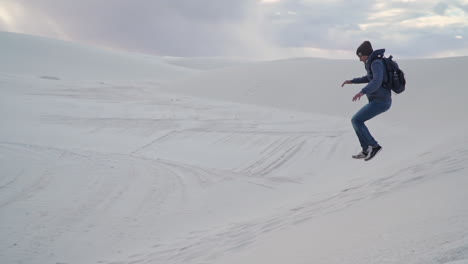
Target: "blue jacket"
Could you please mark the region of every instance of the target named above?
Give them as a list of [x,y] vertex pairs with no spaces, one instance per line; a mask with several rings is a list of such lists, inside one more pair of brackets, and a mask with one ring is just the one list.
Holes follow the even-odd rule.
[[380,49],[374,51],[369,57],[365,64],[365,68],[367,72],[367,75],[359,78],[352,79],[352,83],[358,84],[361,83],[369,83],[360,91],[366,95],[369,101],[391,101],[391,90],[385,88],[381,85],[387,81],[387,76],[385,66],[383,61],[377,58],[384,55],[385,49]]

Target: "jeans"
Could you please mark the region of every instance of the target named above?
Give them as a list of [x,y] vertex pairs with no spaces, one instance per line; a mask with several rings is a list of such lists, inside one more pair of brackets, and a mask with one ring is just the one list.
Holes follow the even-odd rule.
[[364,122],[371,119],[380,114],[387,111],[391,106],[392,102],[391,101],[371,101],[363,107],[352,117],[351,121],[354,129],[362,147],[363,151],[367,151],[369,146],[377,146],[378,144],[377,142],[370,133]]

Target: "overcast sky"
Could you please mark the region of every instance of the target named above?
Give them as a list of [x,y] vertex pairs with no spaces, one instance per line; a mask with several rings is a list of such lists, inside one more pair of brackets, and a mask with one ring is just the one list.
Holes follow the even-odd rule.
[[18,32],[92,44],[127,50],[166,56],[219,56],[265,58],[274,58],[306,56],[333,58],[353,58],[357,47],[363,40],[370,40],[375,48],[387,48],[387,53],[406,58],[424,58],[468,55],[468,0],[279,0],[0,0],[0,31]]

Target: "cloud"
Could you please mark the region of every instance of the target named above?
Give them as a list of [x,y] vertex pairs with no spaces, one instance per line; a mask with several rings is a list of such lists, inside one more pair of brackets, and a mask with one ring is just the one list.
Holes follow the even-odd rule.
[[441,54],[449,54],[467,55],[466,50],[467,43],[466,36],[468,26],[467,1],[456,0],[439,2],[435,1],[412,1],[408,0],[392,1],[361,1],[357,4],[353,1],[337,0],[329,2],[315,0],[301,1],[282,1],[275,6],[279,9],[296,11],[297,15],[293,17],[285,15],[272,15],[268,17],[272,23],[276,23],[276,30],[270,32],[283,47],[288,47],[295,50],[299,49],[310,50],[314,47],[314,54],[324,54],[328,57],[332,56],[336,50],[336,57],[342,57],[347,49],[350,53],[365,39],[369,39],[378,47],[386,47],[391,51],[401,52],[404,57],[432,57]]
[[365,0],[359,1],[337,0],[197,0],[131,0],[96,1],[92,0],[34,0],[3,0],[0,4],[0,29],[52,37],[101,45],[134,51],[171,56],[240,56],[261,58],[293,56],[346,57],[353,56],[355,47],[365,39],[371,40],[376,47],[387,47],[409,57],[432,57],[450,50],[450,54],[467,55],[464,46],[468,46],[467,27],[468,0],[425,1],[403,0],[383,1]]
[[[192,56],[251,55],[262,50],[267,51],[274,50],[267,44],[262,42],[258,24],[260,20],[257,9],[260,4],[257,0],[239,0],[235,1],[225,0],[200,0],[196,1],[186,0],[160,0],[156,1],[142,0],[129,1],[125,0],[102,1],[88,0],[63,0],[59,1],[53,0],[11,0],[10,5],[0,4],[7,8],[11,11],[12,3],[23,9],[27,15],[21,16],[15,16],[16,26],[10,24],[2,23],[1,27],[5,30],[17,31],[42,35],[123,48],[136,51],[175,56]],[[45,20],[51,21],[38,28],[32,28],[23,25],[28,23],[33,24]],[[59,25],[59,29],[52,30],[51,24]]]

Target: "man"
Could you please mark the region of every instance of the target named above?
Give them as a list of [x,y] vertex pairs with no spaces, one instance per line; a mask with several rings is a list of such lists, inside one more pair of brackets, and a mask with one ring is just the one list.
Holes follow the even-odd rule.
[[361,145],[363,151],[351,157],[357,159],[363,159],[367,161],[375,157],[382,149],[382,148],[371,134],[365,124],[365,122],[390,109],[392,103],[391,94],[391,90],[385,88],[381,85],[388,80],[384,63],[380,58],[384,55],[385,49],[373,50],[371,43],[365,40],[357,49],[356,53],[359,58],[365,65],[367,75],[362,77],[344,81],[342,87],[346,84],[354,84],[367,83],[367,85],[351,99],[354,101],[360,100],[363,95],[367,96],[369,103],[360,109],[352,118],[352,124]]

